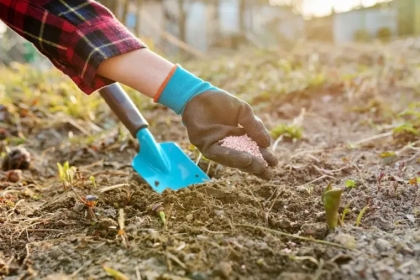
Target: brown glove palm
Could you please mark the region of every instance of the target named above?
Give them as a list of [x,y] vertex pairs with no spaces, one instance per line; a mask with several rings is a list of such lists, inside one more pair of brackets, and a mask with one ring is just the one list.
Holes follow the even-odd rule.
[[223,165],[241,170],[267,180],[271,179],[273,174],[270,169],[262,159],[245,152],[238,151],[221,146],[220,140],[228,136],[238,136],[246,134],[250,137],[259,145],[261,152],[269,167],[277,165],[278,161],[275,155],[268,150],[271,143],[270,133],[259,118],[255,116],[253,111],[250,105],[226,92],[222,91],[206,91],[192,98],[186,105],[182,117],[183,122],[187,129],[190,141],[194,145],[198,148],[205,157]]

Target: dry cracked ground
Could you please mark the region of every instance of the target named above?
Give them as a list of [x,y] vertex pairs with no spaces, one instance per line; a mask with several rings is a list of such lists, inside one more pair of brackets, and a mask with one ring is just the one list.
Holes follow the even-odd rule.
[[[420,142],[420,82],[420,43],[412,39],[384,45],[377,44],[336,47],[317,44],[296,45],[292,50],[269,50],[240,53],[230,57],[198,62],[187,62],[183,65],[202,77],[250,102],[273,135],[273,148],[280,161],[272,181],[263,181],[199,157],[199,152],[189,144],[186,132],[178,116],[129,90],[151,125],[151,131],[158,141],[176,141],[212,178],[212,182],[158,195],[133,172],[129,163],[139,147],[97,94],[85,96],[66,78],[57,71],[39,71],[28,66],[14,64],[0,69],[0,150],[5,170],[0,172],[0,279],[328,279],[420,279]],[[328,184],[343,190],[339,210],[339,227],[328,229],[321,195]],[[75,167],[71,183],[60,179],[57,163]],[[158,213],[149,209],[160,202],[167,222],[165,227]],[[97,196],[97,204],[88,206],[92,196]]]

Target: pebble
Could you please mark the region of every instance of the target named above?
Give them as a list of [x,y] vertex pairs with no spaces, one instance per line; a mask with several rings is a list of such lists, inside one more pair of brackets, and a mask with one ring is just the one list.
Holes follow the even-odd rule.
[[328,227],[326,223],[306,223],[308,224],[303,224],[301,228],[304,234],[308,236],[313,236],[314,238],[321,239],[325,237],[328,233]]
[[191,222],[193,219],[193,215],[191,214],[189,214],[185,217],[188,222]]
[[204,273],[198,272],[192,272],[189,277],[190,279],[195,280],[207,280],[208,278]]
[[352,235],[343,233],[341,233],[334,237],[334,240],[335,242],[345,246],[348,248],[353,249],[357,247],[357,243],[355,239]]
[[385,252],[391,249],[392,247],[390,243],[386,240],[381,238],[378,238],[375,243],[376,248],[380,251],[383,252]]
[[215,271],[221,276],[226,279],[229,279],[229,277],[232,272],[232,267],[230,263],[222,261],[216,266]]

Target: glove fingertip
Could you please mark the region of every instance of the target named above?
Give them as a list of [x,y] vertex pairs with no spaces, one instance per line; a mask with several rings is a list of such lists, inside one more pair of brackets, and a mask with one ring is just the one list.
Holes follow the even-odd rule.
[[273,167],[277,165],[279,161],[278,157],[273,153],[266,148],[260,148],[260,152],[265,160],[269,166]]
[[255,174],[255,176],[259,177],[259,178],[267,181],[271,180],[274,176],[274,172],[272,170],[268,169],[264,169],[264,171],[258,174]]

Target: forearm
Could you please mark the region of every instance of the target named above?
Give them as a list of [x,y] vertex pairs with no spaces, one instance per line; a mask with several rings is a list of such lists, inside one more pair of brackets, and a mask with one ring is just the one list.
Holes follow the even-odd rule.
[[148,49],[140,49],[105,60],[98,68],[98,74],[112,80],[117,81],[134,89],[151,98],[154,98],[163,83],[175,66],[173,63],[153,52]]

